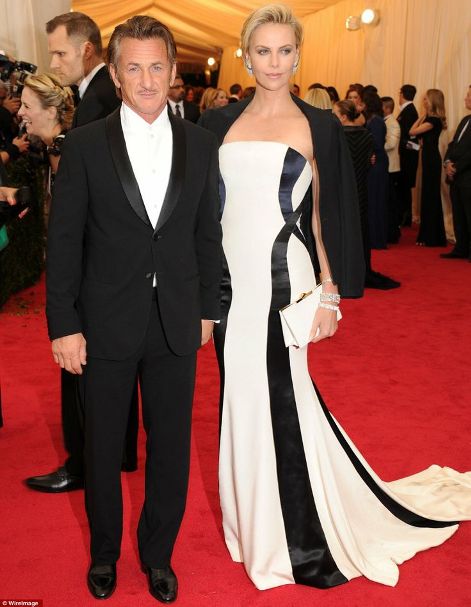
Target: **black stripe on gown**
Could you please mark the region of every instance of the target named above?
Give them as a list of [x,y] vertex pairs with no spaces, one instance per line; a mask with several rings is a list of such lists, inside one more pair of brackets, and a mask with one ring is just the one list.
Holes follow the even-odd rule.
[[289,352],[284,343],[278,310],[290,302],[291,291],[287,259],[288,240],[297,228],[297,223],[302,213],[310,208],[308,192],[301,204],[293,212],[291,195],[294,187],[306,165],[306,159],[290,147],[286,153],[283,170],[280,181],[279,198],[281,210],[286,223],[275,240],[272,251],[272,299],[268,322],[267,349],[267,368],[274,442],[277,464],[277,473],[282,513],[293,575],[295,582],[320,588],[328,588],[348,581],[338,568],[330,552],[319,518],[309,478],[291,375]]
[[324,402],[322,397],[314,381],[313,385],[323,411],[331,428],[337,439],[348,456],[352,464],[364,482],[372,492],[379,500],[395,517],[411,526],[429,528],[442,528],[457,525],[459,521],[451,522],[437,521],[423,517],[409,510],[397,502],[392,498],[378,485],[370,474],[365,468],[346,440],[336,423]]
[[[225,384],[225,374],[224,353],[225,339],[228,315],[232,299],[232,293],[231,278],[227,262],[225,255],[223,255],[223,271],[220,290],[221,304],[221,317],[220,322],[215,324],[213,335],[214,342],[220,375],[219,421],[219,437],[221,434],[223,405],[223,401]],[[221,221],[226,199],[226,194],[225,185],[221,174],[219,171],[219,186],[220,208],[219,218]]]

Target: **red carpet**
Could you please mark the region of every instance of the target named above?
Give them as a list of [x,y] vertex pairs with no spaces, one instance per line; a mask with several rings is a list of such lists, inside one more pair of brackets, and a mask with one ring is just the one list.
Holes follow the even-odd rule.
[[[344,302],[340,334],[311,349],[311,371],[328,405],[373,467],[386,481],[402,477],[437,463],[463,471],[471,469],[469,406],[471,387],[470,359],[471,327],[471,265],[464,260],[439,260],[440,249],[415,248],[413,231],[406,232],[402,244],[374,254],[374,268],[402,282],[403,288],[387,292],[368,290],[363,300]],[[50,471],[64,461],[59,414],[59,375],[50,355],[43,310],[44,283],[13,297],[0,315],[1,373],[4,426],[0,431],[0,502],[1,506],[0,601],[42,599],[45,607],[76,607],[96,605],[86,589],[85,579],[88,562],[88,533],[81,491],[59,495],[40,494],[27,490],[20,481],[27,476]],[[302,607],[318,604],[324,607],[468,607],[471,603],[471,524],[464,524],[446,545],[421,553],[403,565],[397,588],[383,587],[362,578],[328,591],[292,586],[261,592],[253,587],[241,565],[232,563],[222,540],[217,491],[218,377],[212,345],[200,352],[194,420],[192,471],[187,512],[173,560],[180,582],[179,607]],[[145,578],[138,567],[135,534],[142,494],[142,433],[140,472],[124,475],[125,521],[122,556],[118,566],[118,588],[107,604],[117,607],[138,607],[158,604],[148,595]]]

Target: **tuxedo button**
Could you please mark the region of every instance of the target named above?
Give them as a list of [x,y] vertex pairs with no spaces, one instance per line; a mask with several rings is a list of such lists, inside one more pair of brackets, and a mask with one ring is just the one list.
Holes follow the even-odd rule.
[[154,240],[158,240],[162,239],[162,235],[158,234],[155,234],[153,237]]
[[151,279],[153,277],[153,273],[151,272],[147,273],[145,275],[146,280],[147,279]]

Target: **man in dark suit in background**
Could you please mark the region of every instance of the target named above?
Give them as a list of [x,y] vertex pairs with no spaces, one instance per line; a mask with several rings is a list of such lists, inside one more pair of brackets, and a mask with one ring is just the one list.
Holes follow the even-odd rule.
[[188,102],[184,100],[185,94],[184,81],[180,75],[176,74],[173,85],[169,88],[168,95],[168,103],[173,114],[180,117],[195,123],[197,122],[200,115],[199,107],[192,103]]
[[114,110],[119,104],[114,85],[109,75],[108,70],[102,58],[102,45],[100,32],[98,27],[92,19],[82,13],[72,12],[54,18],[46,24],[46,29],[48,41],[48,49],[51,56],[50,68],[60,78],[63,85],[76,85],[78,89],[78,105],[75,112],[72,127],[81,126],[106,116]]
[[88,574],[88,587],[94,598],[108,598],[114,590],[122,533],[121,457],[135,376],[139,373],[147,448],[145,498],[138,529],[139,555],[147,573],[150,593],[161,602],[170,603],[177,597],[177,579],[169,563],[185,507],[189,469],[191,416],[197,348],[210,339],[214,321],[220,318],[219,290],[222,271],[221,228],[218,219],[218,146],[214,135],[169,112],[166,99],[176,73],[176,47],[169,29],[151,17],[137,16],[116,27],[107,49],[110,71],[124,103],[105,119],[72,131],[66,138],[51,204],[47,260],[47,315],[54,360],[70,372],[81,375],[85,412],[86,501],[91,533],[91,564]]
[[241,100],[243,90],[241,85],[237,83],[236,83],[232,85],[231,84],[229,91],[230,94],[228,99],[228,103],[235,103]]
[[[116,90],[102,57],[102,45],[100,31],[95,22],[86,15],[78,12],[71,12],[55,17],[46,24],[49,52],[51,56],[51,68],[58,76],[64,85],[75,85],[78,89],[78,103],[74,115],[72,127],[79,127],[106,116],[119,106],[120,102],[116,95]],[[53,493],[65,492],[83,487],[83,444],[83,414],[78,392],[77,377],[62,369],[61,374],[61,407],[63,434],[65,447],[69,455],[64,465],[51,473],[26,479],[26,483],[29,488],[39,491]],[[137,388],[136,383],[130,415],[126,446],[123,457],[123,469],[127,471],[135,470],[137,466],[137,441],[138,421]]]
[[[444,161],[447,180],[450,185],[450,194],[452,205],[454,232],[456,241],[452,251],[439,255],[443,258],[468,258],[471,263],[471,115],[466,115],[459,124],[454,136],[448,147]],[[467,110],[471,111],[471,84],[464,101]]]
[[419,116],[413,102],[416,92],[416,87],[409,84],[405,84],[400,88],[399,97],[400,112],[397,117],[401,131],[401,135],[399,147],[400,163],[400,173],[398,183],[398,189],[399,209],[401,220],[401,225],[410,227],[412,219],[412,194],[411,190],[415,187],[418,162],[418,152],[419,148],[417,142],[409,134],[410,129]]

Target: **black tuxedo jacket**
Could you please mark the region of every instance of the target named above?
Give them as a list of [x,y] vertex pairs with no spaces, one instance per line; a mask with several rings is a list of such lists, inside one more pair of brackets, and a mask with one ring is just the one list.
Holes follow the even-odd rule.
[[[365,265],[362,245],[357,190],[351,157],[340,122],[332,113],[315,108],[293,95],[292,100],[297,104],[309,122],[319,177],[319,201],[322,237],[334,280],[338,283],[341,294],[345,297],[359,297],[363,294],[365,270]],[[251,101],[253,96],[236,103],[229,104],[223,108],[207,110],[202,114],[199,123],[215,133],[220,145],[231,126]],[[302,219],[302,229],[307,238],[309,248],[316,270],[319,269],[311,223],[312,208]]]
[[407,149],[406,144],[410,139],[409,130],[418,118],[418,113],[413,103],[410,103],[400,112],[397,118],[399,123],[401,132],[399,149],[402,177],[410,188],[415,186],[416,176],[418,164],[418,151]]
[[73,117],[72,128],[82,126],[107,116],[120,105],[120,101],[116,95],[116,90],[108,71],[107,67],[103,66],[95,75],[89,84],[82,99],[77,106]]
[[184,118],[194,123],[198,121],[200,114],[200,112],[198,106],[193,103],[192,103],[185,101],[183,102],[184,112]]
[[457,171],[453,179],[453,183],[462,185],[471,186],[471,123],[469,124],[459,142],[457,140],[466,122],[471,119],[471,115],[467,115],[460,123],[457,128],[453,139],[449,145],[445,156],[445,160],[451,160],[455,165]]
[[82,332],[87,340],[87,351],[90,356],[120,361],[132,355],[143,341],[148,324],[154,273],[157,278],[157,295],[162,322],[169,346],[179,356],[193,352],[200,346],[202,318],[217,320],[220,316],[219,289],[221,274],[221,230],[218,218],[218,184],[217,143],[211,134],[190,123],[170,115],[173,137],[173,154],[169,184],[156,228],[151,225],[128,157],[118,109],[105,119],[73,130],[67,136],[54,186],[49,225],[47,260],[47,316],[50,339]]

